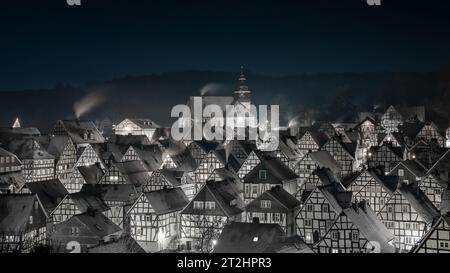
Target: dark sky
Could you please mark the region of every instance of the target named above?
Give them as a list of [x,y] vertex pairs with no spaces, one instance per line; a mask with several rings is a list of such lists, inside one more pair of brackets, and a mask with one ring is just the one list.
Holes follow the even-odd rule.
[[426,0],[382,0],[382,7],[367,6],[366,0],[325,0],[294,1],[242,0],[238,1],[192,0],[175,1],[123,0],[82,0],[82,7],[69,7],[64,0],[15,0],[2,3],[0,9],[0,90],[46,87],[61,82],[79,84],[94,80],[105,80],[126,75],[140,75],[170,71],[193,70],[236,71],[242,63],[254,72],[272,75],[325,72],[408,71],[429,71],[450,62],[450,1]]

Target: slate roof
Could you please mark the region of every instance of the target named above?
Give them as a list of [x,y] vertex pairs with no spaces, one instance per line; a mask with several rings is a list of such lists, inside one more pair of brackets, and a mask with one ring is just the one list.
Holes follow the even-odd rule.
[[152,208],[157,215],[165,214],[182,210],[189,202],[188,199],[181,188],[172,188],[170,189],[164,189],[156,191],[146,192],[143,193],[146,197]]
[[[275,201],[283,207],[285,211],[294,210],[299,207],[301,203],[293,196],[281,187],[280,186],[276,186],[265,192],[251,202],[246,206],[246,210],[252,211],[252,207],[260,209],[260,200],[271,200]],[[272,209],[264,209],[268,212],[272,212]]]
[[35,201],[39,199],[35,195],[31,194],[10,194],[6,195],[0,195],[0,232],[13,233],[19,233],[24,232],[28,229],[29,217],[31,215],[34,208]]
[[320,150],[320,151],[309,153],[309,155],[314,162],[321,168],[329,168],[333,173],[337,174],[341,172],[342,168],[340,165],[329,152],[324,150]]
[[[200,211],[193,209],[193,202],[197,200],[204,201],[207,194],[211,194],[218,205],[215,209],[220,209],[226,216],[230,217],[241,214],[244,208],[243,203],[239,196],[239,193],[236,186],[233,182],[226,180],[221,181],[206,181],[205,185],[202,187],[196,195],[186,207],[182,210],[181,214],[214,214],[214,212],[209,212],[204,210]],[[232,205],[230,201],[236,200],[236,205]]]
[[[290,181],[298,178],[298,176],[287,166],[280,159],[276,157],[266,157],[254,168],[244,177],[244,182],[261,183],[277,184],[281,184],[286,181]],[[267,179],[261,179],[259,175],[260,170],[267,170]]]
[[345,214],[364,236],[368,241],[374,241],[379,243],[381,248],[381,252],[384,253],[394,252],[393,246],[388,243],[394,239],[394,235],[389,231],[370,207],[365,201],[358,203],[353,203],[352,206],[345,208],[343,211]]
[[421,215],[425,222],[429,223],[433,223],[436,218],[440,216],[440,214],[433,204],[417,185],[411,184],[408,185],[404,183],[401,183],[398,188],[400,192],[408,201],[413,208]]
[[94,213],[88,213],[78,214],[71,217],[79,221],[85,225],[90,231],[100,238],[120,232],[121,228],[114,224],[110,219],[100,212]]
[[79,210],[83,213],[90,211],[98,211],[102,212],[107,210],[109,209],[108,207],[100,197],[95,195],[88,191],[81,191],[76,193],[70,194],[68,195]]
[[150,119],[146,118],[128,118],[128,120],[132,122],[138,126],[143,129],[149,129],[156,128],[160,127],[157,123]]
[[51,180],[35,182],[26,183],[25,187],[27,187],[30,192],[37,195],[48,215],[50,215],[68,193],[66,189],[59,179],[53,179]]
[[[61,120],[57,122],[59,122],[63,127],[69,136],[75,144],[90,143],[103,143],[106,141],[98,129],[92,121],[80,120]],[[92,139],[88,137],[88,139],[84,139],[84,134],[87,132],[92,133]]]
[[88,248],[88,253],[146,253],[138,243],[129,235],[124,235],[119,238],[119,239],[109,242],[94,246]]
[[32,139],[17,139],[19,140],[14,140],[9,143],[8,148],[9,151],[17,156],[20,160],[24,160],[29,159],[29,160],[46,159],[54,159],[55,157],[43,149],[36,140]]
[[93,164],[95,165],[83,166],[77,167],[78,170],[83,178],[87,184],[96,184],[100,181],[104,174],[104,173],[102,169],[99,164]]
[[280,247],[280,242],[285,235],[281,227],[277,224],[246,223],[232,222],[231,224],[225,225],[220,235],[216,246],[213,253],[272,253]]

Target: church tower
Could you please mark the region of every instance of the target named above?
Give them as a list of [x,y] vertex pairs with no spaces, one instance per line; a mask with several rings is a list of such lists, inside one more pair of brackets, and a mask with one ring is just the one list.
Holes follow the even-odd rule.
[[244,72],[244,68],[245,67],[241,66],[241,72],[240,76],[238,80],[238,85],[237,89],[234,93],[235,104],[236,103],[240,103],[248,108],[250,107],[251,101],[251,92],[248,87],[246,83],[246,78]]

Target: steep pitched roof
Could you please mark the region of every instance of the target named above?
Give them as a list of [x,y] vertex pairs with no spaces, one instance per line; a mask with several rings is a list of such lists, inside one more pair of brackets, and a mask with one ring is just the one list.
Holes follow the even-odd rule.
[[31,215],[34,208],[35,201],[38,201],[40,207],[45,215],[45,212],[37,196],[33,194],[9,194],[7,195],[0,195],[0,232],[13,233],[20,233],[25,231],[28,227],[29,216]]
[[427,223],[432,223],[436,218],[440,216],[440,214],[433,204],[417,185],[411,184],[408,185],[404,183],[401,183],[398,188],[401,194],[407,199],[410,204],[422,217]]
[[224,227],[214,250],[215,253],[270,253],[275,252],[276,247],[279,247],[279,243],[285,235],[281,227],[277,224],[244,223],[232,222]]
[[51,180],[35,182],[30,182],[25,185],[31,193],[36,194],[39,198],[48,215],[55,209],[62,200],[68,193],[66,189],[59,179],[55,179]]
[[18,139],[10,142],[8,146],[8,150],[22,160],[27,159],[54,159],[55,157],[44,150],[36,140],[32,139]]
[[[254,168],[244,177],[244,181],[249,181],[258,183],[281,184],[285,181],[295,180],[299,177],[287,166],[281,160],[276,157],[266,157]],[[260,177],[259,172],[261,170],[267,170],[267,178],[265,179]]]
[[102,169],[99,165],[100,164],[93,164],[95,165],[83,166],[77,167],[78,170],[87,184],[96,184],[100,181],[104,174],[103,170]]
[[67,196],[70,197],[70,198],[80,211],[84,213],[90,211],[98,211],[102,212],[107,210],[109,209],[102,199],[98,196],[93,194],[89,191],[81,191],[76,193],[70,194]]
[[156,214],[165,214],[173,212],[182,210],[189,202],[186,196],[181,188],[173,188],[169,189],[164,189],[156,191],[148,192],[143,193],[146,197],[152,208]]
[[109,242],[94,246],[88,248],[88,253],[146,253],[144,249],[130,236],[132,235],[124,235],[119,238],[119,239]]
[[[104,143],[105,139],[104,138],[98,129],[92,121],[80,120],[61,120],[57,122],[65,129],[65,130],[69,136],[75,144],[88,143]],[[85,140],[84,133],[91,133],[91,135]]]
[[78,214],[71,217],[79,221],[85,225],[90,231],[100,238],[120,232],[122,229],[115,224],[107,217],[103,214],[98,212],[96,213],[88,213]]
[[336,174],[340,173],[342,169],[340,165],[335,159],[329,152],[324,150],[320,150],[320,151],[309,153],[309,155],[314,162],[321,168],[327,168],[329,169]]
[[368,241],[373,242],[378,242],[380,245],[382,253],[394,252],[394,248],[388,243],[394,239],[394,235],[390,232],[366,202],[367,201],[363,201],[359,203],[353,203],[352,206],[345,208],[343,211],[345,214],[364,236]]
[[[255,205],[258,207],[260,206],[260,201],[270,199],[277,202],[286,210],[293,210],[300,206],[301,203],[293,196],[281,187],[280,186],[276,186],[265,192],[248,204],[246,208],[247,209]],[[270,212],[270,210],[267,211]]]
[[[207,195],[211,195],[218,204],[215,209],[220,209],[225,215],[229,217],[243,213],[243,203],[239,196],[239,193],[236,186],[233,182],[226,180],[221,181],[207,181],[205,184],[187,206],[183,210],[180,214],[214,214],[214,212],[209,212],[204,210],[200,211],[193,209],[193,202],[197,200],[204,201]],[[236,200],[235,204],[231,201]]]

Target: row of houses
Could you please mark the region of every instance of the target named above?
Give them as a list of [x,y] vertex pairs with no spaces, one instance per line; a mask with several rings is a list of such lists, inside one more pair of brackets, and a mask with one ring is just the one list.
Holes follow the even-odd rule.
[[[148,252],[167,251],[190,252],[314,252],[318,253],[397,252],[447,252],[450,239],[448,225],[448,177],[450,157],[447,135],[433,123],[426,121],[422,108],[404,109],[391,106],[383,113],[363,113],[360,121],[352,123],[317,122],[306,127],[279,129],[279,147],[273,151],[262,151],[256,142],[248,140],[214,141],[174,141],[169,131],[149,119],[126,119],[114,127],[114,134],[105,137],[92,121],[61,120],[46,134],[41,134],[37,128],[22,127],[17,120],[12,127],[0,128],[0,250],[6,252],[52,251],[57,252]],[[220,101],[246,105],[250,102],[250,94],[242,72],[235,97],[220,97]],[[213,103],[219,98],[211,96],[202,98]]]

